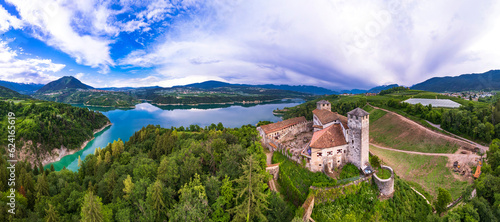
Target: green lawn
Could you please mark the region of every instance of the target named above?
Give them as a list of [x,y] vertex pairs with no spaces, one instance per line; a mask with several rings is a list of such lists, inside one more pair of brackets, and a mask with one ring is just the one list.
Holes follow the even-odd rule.
[[458,198],[467,185],[467,182],[458,180],[452,175],[452,171],[445,166],[449,158],[441,156],[427,156],[414,154],[410,154],[380,149],[370,145],[370,151],[377,156],[387,165],[391,166],[397,175],[406,180],[420,184],[425,191],[429,192],[432,196],[436,197],[438,186],[448,190],[454,199]]
[[388,169],[382,168],[375,174],[381,179],[388,179],[390,178],[392,174],[391,173]]

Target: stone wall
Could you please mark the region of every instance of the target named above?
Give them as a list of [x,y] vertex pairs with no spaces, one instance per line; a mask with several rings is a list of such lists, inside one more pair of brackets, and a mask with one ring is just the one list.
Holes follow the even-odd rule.
[[266,167],[266,171],[272,175],[274,180],[277,180],[278,179],[279,171],[279,164],[271,164]]
[[388,196],[392,195],[394,191],[394,172],[392,168],[388,166],[381,166],[381,168],[389,170],[391,173],[391,177],[388,179],[381,179],[375,174],[373,174],[373,179],[375,183],[378,187],[381,194],[381,195]]
[[[325,167],[325,163],[328,164],[328,168],[331,169],[333,164],[333,167],[346,163],[346,150],[348,149],[348,145],[346,144],[347,145],[343,145],[335,147],[319,149],[311,148],[311,158],[310,162],[309,169],[310,170],[314,172],[322,171]],[[341,162],[338,164],[336,164],[338,150],[341,150],[340,157]],[[322,156],[320,157],[317,156],[318,152],[321,152]],[[332,155],[328,156],[328,152],[332,152]],[[335,161],[335,163],[332,162]],[[331,157],[333,158],[328,158]]]

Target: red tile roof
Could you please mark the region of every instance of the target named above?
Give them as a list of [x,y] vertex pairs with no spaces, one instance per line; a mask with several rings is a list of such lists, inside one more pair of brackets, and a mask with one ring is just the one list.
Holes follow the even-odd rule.
[[266,134],[272,133],[286,128],[290,127],[299,123],[306,122],[306,121],[305,117],[301,116],[302,117],[298,117],[274,123],[261,126],[260,125],[261,128],[264,132]]
[[318,148],[320,149],[334,147],[343,145],[347,144],[347,143],[344,136],[342,128],[339,124],[334,124],[322,130],[315,132],[311,140],[310,147],[313,148]]
[[347,123],[348,121],[347,117],[346,117],[335,112],[332,112],[328,110],[323,110],[315,109],[314,111],[313,109],[313,114],[318,118],[323,125],[325,125],[336,120],[340,120],[340,121],[344,127],[344,128],[348,129]]

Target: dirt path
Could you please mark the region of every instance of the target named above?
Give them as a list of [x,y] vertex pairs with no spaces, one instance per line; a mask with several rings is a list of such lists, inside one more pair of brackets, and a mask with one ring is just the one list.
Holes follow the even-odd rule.
[[[466,139],[453,134],[452,135],[456,137],[454,137],[437,132],[430,129],[421,125],[421,124],[415,122],[399,114],[392,111],[377,107],[372,105],[368,103],[368,105],[369,105],[375,109],[383,110],[384,111],[400,117],[402,120],[415,126],[425,131],[430,134],[438,136],[443,137],[450,140],[457,141],[458,144],[462,143],[466,143],[470,146],[475,146],[477,147],[482,151],[480,152],[485,153],[489,148],[489,147],[481,145]],[[436,124],[430,124],[434,126]]]
[[267,165],[273,164],[272,163],[272,159],[273,153],[271,152],[267,153],[266,152],[267,161]]
[[[476,154],[465,150],[459,150],[453,154],[445,153],[426,153],[422,152],[410,151],[395,149],[381,146],[376,144],[370,143],[370,145],[381,149],[397,152],[412,154],[416,155],[433,156],[443,156],[449,158],[445,166],[450,169],[454,169],[454,163],[458,161],[458,165],[462,167],[461,171],[465,170],[468,176],[470,170],[472,166],[476,166],[481,157]],[[460,176],[460,175],[456,173],[452,173],[453,177],[458,180],[463,181],[468,181],[470,182],[472,178]]]
[[431,205],[429,201],[428,199],[427,201],[427,198],[415,189],[414,188],[410,186],[411,189],[424,198],[429,205]]
[[449,158],[448,162],[447,167],[451,168],[453,166],[453,162],[457,161],[461,163],[477,163],[477,162],[480,158],[480,156],[474,153],[463,150],[459,150],[456,152],[452,154],[446,153],[426,153],[422,152],[410,151],[395,149],[381,146],[376,144],[371,143],[369,144],[378,148],[397,152],[401,152],[406,153],[419,155],[434,156],[444,156]]

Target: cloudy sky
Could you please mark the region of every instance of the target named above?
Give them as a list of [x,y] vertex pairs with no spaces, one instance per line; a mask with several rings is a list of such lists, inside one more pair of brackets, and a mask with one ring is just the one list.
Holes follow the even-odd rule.
[[407,1],[385,0],[366,1],[354,0],[321,0],[309,1],[287,0],[185,0],[118,1],[16,0],[0,0],[0,80],[23,82],[45,83],[63,76],[72,75],[95,87],[126,86],[170,86],[210,80],[216,80],[234,83],[259,84],[263,83],[320,86],[332,89],[370,88],[377,85],[396,83],[409,86],[436,76],[452,76],[468,73],[480,73],[493,69],[500,69],[500,2],[492,0],[478,1],[451,0],[431,1],[411,0]]

